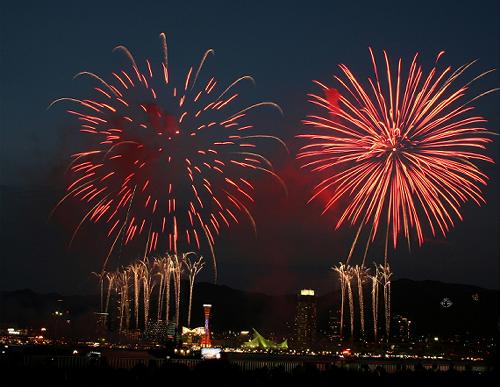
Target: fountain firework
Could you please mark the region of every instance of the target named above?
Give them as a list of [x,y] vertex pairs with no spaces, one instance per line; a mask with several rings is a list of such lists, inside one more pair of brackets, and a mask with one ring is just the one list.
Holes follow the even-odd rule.
[[111,297],[111,292],[113,288],[115,279],[116,279],[117,275],[117,273],[109,272],[106,273],[106,278],[108,282],[106,300],[104,312],[107,314],[109,310],[110,299]]
[[136,262],[136,263],[129,265],[128,268],[132,273],[133,277],[134,301],[134,306],[135,328],[138,329],[139,327],[139,301],[141,285],[141,279],[143,267],[140,262]]
[[354,277],[353,275],[353,271],[352,267],[348,266],[346,271],[345,280],[346,283],[349,302],[350,322],[350,330],[351,338],[355,337],[354,336],[354,300],[352,286],[352,281]]
[[144,320],[144,327],[146,327],[149,320],[150,300],[154,285],[152,273],[152,266],[150,261],[148,258],[144,258],[144,259],[141,263],[143,268],[142,269],[142,276],[143,298]]
[[390,335],[391,310],[391,278],[393,274],[387,261],[384,265],[379,265],[383,288],[384,304],[385,318],[385,322],[386,338],[389,339]]
[[[187,325],[190,326],[193,290],[197,276],[204,266],[203,257],[195,258],[190,257],[195,253],[191,253],[175,254],[170,254],[152,259],[147,257],[120,268],[114,272],[103,272],[99,274],[93,273],[98,279],[101,294],[100,299],[100,311],[107,314],[111,305],[112,293],[117,296],[115,307],[118,312],[117,319],[119,326],[119,332],[123,332],[131,328],[132,310],[134,319],[132,326],[136,329],[142,328],[146,329],[151,320],[151,314],[156,312],[155,321],[162,321],[164,316],[166,322],[170,322],[170,284],[173,280],[174,292],[174,303],[175,313],[173,321],[178,329],[180,325],[181,280],[184,273],[189,283],[188,293],[189,299]],[[157,303],[152,303],[152,294],[158,295]],[[150,312],[152,305],[156,305],[157,311]],[[132,298],[134,307],[130,308]]]
[[[368,280],[371,284],[371,300],[373,327],[373,337],[376,342],[378,338],[378,332],[379,288],[382,283],[384,286],[384,308],[386,337],[388,338],[390,333],[390,318],[391,280],[392,274],[388,264],[378,265],[374,263],[373,276],[369,269],[363,265],[357,265],[353,266],[340,262],[333,270],[338,274],[341,291],[340,322],[340,336],[343,337],[345,306],[348,302],[350,321],[350,329],[351,339],[355,334],[355,325],[356,321],[355,306],[355,292],[357,295],[357,300],[359,311],[359,329],[360,337],[364,338],[366,331],[366,323],[364,293],[364,285]],[[357,291],[352,290],[355,282]]]
[[378,301],[379,293],[380,277],[380,273],[377,265],[375,265],[374,274],[368,276],[371,281],[371,288],[372,310],[373,327],[374,333],[374,340],[377,341],[378,337]]
[[344,317],[345,300],[346,294],[346,274],[348,270],[346,265],[340,262],[338,265],[332,268],[338,275],[340,284],[341,292],[341,298],[340,321],[340,336],[343,337]]
[[119,296],[119,333],[123,332],[124,328],[128,331],[130,320],[130,311],[128,295],[129,293],[129,283],[130,273],[127,269],[122,271],[117,274],[116,289]]
[[179,326],[180,314],[180,304],[181,282],[181,278],[183,270],[183,262],[185,253],[181,259],[177,254],[173,254],[170,256],[172,263],[172,270],[174,286],[175,304],[175,324],[177,328]]
[[191,261],[189,257],[190,254],[186,254],[183,258],[184,258],[184,264],[186,268],[188,274],[189,284],[189,297],[188,308],[187,327],[190,328],[191,318],[192,301],[193,289],[196,277],[203,268],[204,266],[204,261],[202,255],[197,259]]
[[364,336],[365,334],[365,322],[364,303],[363,284],[365,283],[368,276],[368,269],[362,265],[357,265],[353,267],[353,272],[356,279],[358,294],[358,299],[360,319],[360,325],[361,335]]

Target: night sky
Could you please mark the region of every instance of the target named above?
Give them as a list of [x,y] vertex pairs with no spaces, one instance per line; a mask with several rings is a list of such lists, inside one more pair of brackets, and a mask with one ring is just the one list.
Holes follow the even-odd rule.
[[[499,67],[499,4],[497,0],[485,1],[354,2],[348,1],[301,2],[171,1],[145,2],[126,0],[122,1],[48,2],[3,2],[0,6],[0,195],[0,290],[23,288],[71,293],[96,292],[96,283],[89,273],[100,268],[104,256],[92,235],[102,232],[98,225],[87,228],[81,239],[68,251],[67,246],[72,231],[64,215],[48,220],[49,211],[61,197],[65,181],[64,174],[71,153],[78,149],[79,133],[62,108],[47,110],[48,104],[57,97],[85,95],[92,82],[71,79],[78,71],[89,70],[107,77],[124,59],[111,51],[118,43],[129,47],[137,58],[160,61],[161,53],[158,33],[166,32],[169,43],[169,53],[174,71],[184,74],[190,65],[198,63],[206,48],[215,48],[216,56],[210,59],[210,69],[224,83],[228,84],[240,75],[251,74],[257,83],[254,93],[255,100],[272,100],[282,105],[285,116],[267,115],[260,127],[286,141],[293,154],[299,144],[294,137],[302,128],[301,121],[310,109],[306,95],[315,89],[311,81],[315,79],[330,83],[339,63],[346,63],[363,81],[371,73],[368,45],[380,53],[385,48],[394,60],[400,56],[408,63],[418,50],[424,69],[429,69],[439,51],[446,50],[442,63],[455,68],[471,60],[479,59],[469,77],[487,69]],[[295,160],[276,149],[272,157],[289,190],[288,197],[268,181],[261,182],[253,210],[257,224],[256,237],[247,221],[223,233],[216,242],[220,283],[239,288],[275,293],[293,292],[302,287],[312,287],[324,292],[332,288],[335,275],[327,269],[347,255],[355,230],[345,229],[335,232],[331,214],[321,217],[320,204],[306,205],[314,179],[305,172],[299,172]],[[492,178],[484,193],[489,204],[480,207],[467,203],[463,210],[464,219],[446,237],[427,238],[423,247],[402,245],[390,258],[397,278],[428,279],[498,288],[498,168],[482,164],[483,169]],[[488,128],[498,133],[500,93],[496,93],[476,102],[477,112],[489,119]],[[494,73],[478,83],[479,91],[499,86],[498,74]],[[498,161],[498,140],[489,149],[489,154]],[[201,277],[209,281],[213,274],[208,268]],[[381,258],[380,247],[375,246],[372,255]],[[122,261],[132,259],[124,251]]]

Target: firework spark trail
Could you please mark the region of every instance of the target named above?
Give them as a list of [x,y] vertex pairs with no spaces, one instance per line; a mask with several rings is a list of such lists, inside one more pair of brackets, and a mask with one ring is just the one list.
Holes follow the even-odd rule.
[[347,269],[346,265],[340,262],[338,266],[331,268],[338,274],[340,283],[341,293],[341,298],[340,321],[340,336],[343,337],[344,317],[344,310],[347,286],[346,281],[346,277]]
[[385,322],[386,338],[389,339],[390,335],[391,310],[391,278],[393,274],[389,266],[386,262],[384,265],[379,265],[383,288],[384,302]]
[[128,299],[129,283],[128,285],[129,278],[129,274],[128,270],[124,270],[119,272],[117,276],[116,287],[116,291],[119,296],[119,332],[122,333],[124,329],[128,329],[129,321],[129,312]]
[[164,273],[162,267],[163,262],[159,259],[157,257],[154,261],[154,265],[157,269],[156,275],[159,277],[158,288],[157,310],[157,316],[156,320],[159,321],[161,320],[162,310],[163,303],[162,303],[164,284],[163,285],[164,277]]
[[348,269],[346,273],[345,281],[347,286],[347,290],[349,303],[350,321],[350,330],[351,338],[355,337],[354,336],[354,300],[352,286],[352,281],[354,277],[352,267],[348,267]]
[[371,297],[372,295],[372,315],[374,334],[374,341],[376,342],[378,338],[378,307],[379,309],[378,303],[379,293],[380,277],[380,273],[377,265],[375,265],[375,270],[374,274],[369,276],[372,284]]
[[152,274],[152,266],[150,261],[147,257],[139,263],[142,265],[141,278],[143,293],[144,327],[148,327],[151,294],[152,294],[154,287],[154,278]]
[[107,274],[104,270],[99,273],[93,272],[91,273],[94,275],[98,278],[99,282],[100,298],[100,312],[103,313],[104,311],[104,282]]
[[187,327],[190,328],[191,326],[191,316],[192,302],[193,290],[196,277],[203,268],[204,266],[204,261],[202,255],[197,259],[190,260],[189,253],[183,256],[183,262],[186,268],[188,276],[189,282],[189,297],[188,308]]
[[117,275],[116,273],[108,272],[106,275],[106,279],[108,283],[107,290],[105,309],[104,311],[106,314],[109,313],[109,307],[111,294],[114,284]]
[[115,286],[114,291],[117,296],[117,301],[118,317],[119,327],[118,332],[120,333],[122,332],[123,324],[123,317],[124,313],[123,304],[121,301],[120,292],[122,287],[121,286],[121,273],[117,271],[116,275]]
[[[151,297],[153,293],[157,293],[158,297],[156,315],[155,320],[160,321],[165,315],[165,321],[169,322],[170,285],[173,276],[174,292],[175,321],[179,321],[181,288],[181,282],[184,265],[188,269],[187,273],[190,285],[190,306],[192,302],[192,294],[196,275],[200,272],[204,265],[203,258],[190,261],[189,256],[195,253],[186,253],[181,256],[172,254],[153,259],[145,257],[124,267],[121,267],[114,272],[104,272],[100,275],[96,275],[99,281],[99,287],[103,289],[103,301],[105,288],[106,295],[102,310],[108,314],[112,292],[117,297],[115,305],[118,311],[117,319],[119,326],[119,332],[123,333],[131,328],[131,317],[134,317],[134,328],[147,330],[150,320],[152,302]],[[131,301],[133,297],[134,308],[131,308]],[[158,291],[155,290],[158,285]]]
[[122,281],[124,298],[123,298],[125,314],[125,329],[129,331],[130,325],[130,316],[131,318],[130,311],[130,306],[129,291],[130,287],[129,283],[130,279],[130,272],[129,270],[125,270],[122,275],[123,277]]
[[163,305],[163,301],[165,290],[165,270],[166,260],[164,256],[160,258],[155,258],[153,262],[156,271],[155,275],[159,277],[158,288],[157,312],[157,321],[160,321],[162,319]]
[[141,285],[142,269],[144,268],[140,262],[137,262],[128,266],[133,276],[134,300],[134,308],[135,328],[138,329],[139,327],[139,301]]
[[173,266],[172,270],[174,287],[175,299],[175,324],[177,328],[179,327],[180,313],[180,302],[181,284],[181,280],[183,268],[183,264],[184,256],[182,258],[175,254],[171,254],[171,258]]
[[173,262],[169,255],[165,259],[164,273],[165,281],[165,321],[169,323],[170,315],[170,298],[171,282],[173,270]]
[[368,276],[368,269],[363,266],[356,265],[353,269],[354,274],[356,279],[358,294],[359,313],[360,317],[360,326],[361,334],[364,338],[365,332],[365,318],[364,303],[363,284],[365,283]]
[[64,196],[54,210],[69,198],[76,198],[90,209],[75,230],[74,237],[85,222],[102,222],[106,224],[108,238],[113,241],[108,254],[108,259],[119,240],[125,245],[142,237],[146,242],[146,252],[167,251],[176,254],[180,246],[190,247],[198,251],[207,245],[212,254],[215,277],[216,271],[214,243],[221,230],[239,222],[241,215],[248,217],[254,226],[254,221],[248,207],[253,201],[254,185],[252,181],[257,173],[269,175],[283,183],[273,170],[272,163],[258,152],[258,145],[264,141],[274,141],[280,146],[285,144],[276,137],[257,133],[250,116],[255,109],[267,106],[282,112],[280,107],[272,102],[259,102],[246,107],[237,107],[242,98],[240,88],[244,82],[254,80],[248,76],[241,77],[223,90],[215,77],[202,76],[203,66],[212,50],[207,51],[196,70],[192,66],[180,83],[172,76],[168,61],[166,37],[160,34],[164,59],[157,67],[147,59],[142,66],[125,46],[118,46],[115,50],[126,54],[132,67],[113,72],[108,81],[90,72],[81,72],[77,76],[88,76],[97,83],[94,98],[61,98],[53,102],[69,102],[78,106],[66,111],[79,121],[81,132],[95,140],[94,146],[74,154],[69,170],[72,179]]
[[[303,167],[310,168],[313,172],[327,175],[314,188],[310,201],[323,194],[331,192],[323,213],[333,208],[336,203],[348,201],[336,224],[337,229],[346,223],[359,227],[348,257],[348,263],[358,239],[366,227],[371,227],[367,240],[367,246],[373,242],[385,223],[386,255],[390,241],[395,250],[400,235],[410,244],[411,234],[416,234],[419,246],[424,242],[424,227],[428,228],[434,237],[438,231],[445,236],[455,223],[454,217],[462,220],[461,205],[469,200],[479,205],[485,202],[480,187],[487,184],[488,177],[476,166],[477,162],[494,162],[485,154],[486,144],[491,142],[490,133],[484,127],[486,119],[473,113],[472,102],[496,89],[487,91],[467,100],[470,85],[491,71],[484,72],[463,86],[455,86],[472,63],[463,66],[452,72],[450,66],[441,71],[436,66],[443,52],[439,54],[435,65],[427,75],[414,57],[406,76],[403,75],[403,61],[399,59],[395,73],[391,67],[388,56],[384,51],[384,70],[379,70],[374,54],[370,49],[375,78],[368,80],[369,86],[363,86],[347,66],[340,64],[342,75],[334,77],[343,91],[332,93],[332,88],[315,81],[326,95],[309,94],[310,102],[322,109],[324,113],[310,114],[303,123],[316,129],[312,132],[298,136],[308,142],[300,150],[297,158],[303,162]],[[383,82],[383,74],[387,82]]]

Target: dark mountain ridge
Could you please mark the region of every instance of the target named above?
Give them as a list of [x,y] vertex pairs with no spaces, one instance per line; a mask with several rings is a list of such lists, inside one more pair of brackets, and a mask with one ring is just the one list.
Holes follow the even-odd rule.
[[[498,306],[499,292],[469,285],[449,284],[433,281],[416,281],[405,279],[392,281],[392,315],[402,315],[412,320],[415,333],[444,335],[465,334],[484,336],[494,335],[497,331],[499,310]],[[236,331],[255,328],[265,333],[273,333],[278,336],[291,334],[296,308],[296,295],[269,295],[235,289],[226,286],[202,282],[195,285],[193,300],[193,327],[202,325],[202,304],[209,303],[213,305],[212,325],[216,332],[231,330]],[[40,327],[49,324],[55,310],[68,311],[66,318],[70,320],[74,327],[90,329],[95,319],[94,314],[99,309],[99,295],[74,295],[66,296],[54,293],[40,294],[28,289],[21,290],[0,292],[0,327]],[[336,289],[331,292],[317,297],[318,323],[320,329],[326,329],[330,311],[338,311],[340,303],[340,290]],[[367,286],[365,297],[367,323],[370,327],[371,316],[370,309],[371,299]],[[187,292],[183,292],[181,303],[181,321],[185,321],[187,305]],[[156,301],[153,296],[151,313],[154,317]],[[451,305],[443,306],[442,302],[445,298],[451,301]]]

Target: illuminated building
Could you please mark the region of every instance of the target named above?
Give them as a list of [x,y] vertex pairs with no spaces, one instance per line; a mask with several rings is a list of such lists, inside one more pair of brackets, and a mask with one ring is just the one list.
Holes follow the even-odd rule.
[[211,304],[205,304],[203,305],[204,317],[204,321],[205,321],[204,325],[205,333],[202,338],[200,343],[201,347],[211,347],[211,339],[210,322]]
[[403,342],[408,341],[411,336],[411,329],[412,321],[406,317],[399,315],[394,315],[392,322],[392,328],[393,336]]
[[160,320],[158,321],[150,320],[146,327],[145,333],[145,337],[149,340],[155,342],[161,342],[165,341],[169,337],[173,337],[175,334],[175,324],[171,322],[168,322]]
[[341,339],[340,332],[340,320],[339,311],[332,309],[329,310],[328,319],[328,328],[326,332],[326,335],[330,341],[337,341]]
[[96,335],[98,338],[102,338],[106,337],[107,333],[107,329],[108,313],[100,313],[96,312],[95,314],[96,320]]
[[313,289],[302,289],[299,294],[297,300],[297,305],[295,322],[296,334],[296,344],[299,349],[309,349],[315,343],[316,335],[317,305],[315,293]]
[[175,334],[175,324],[172,322],[168,322],[160,320],[158,321],[150,320],[147,325],[144,333],[144,337],[147,341],[157,343],[162,343],[166,341],[169,337],[173,337]]
[[281,343],[277,343],[273,341],[265,339],[260,333],[253,329],[253,338],[249,341],[243,343],[242,347],[249,349],[265,349],[284,350],[288,349],[288,344],[286,339]]
[[201,341],[205,334],[205,328],[203,327],[198,327],[191,329],[186,327],[182,327],[182,339],[183,343],[189,346],[198,345],[200,345]]
[[191,329],[186,327],[182,327],[182,335],[201,336],[205,335],[205,327],[198,327]]

